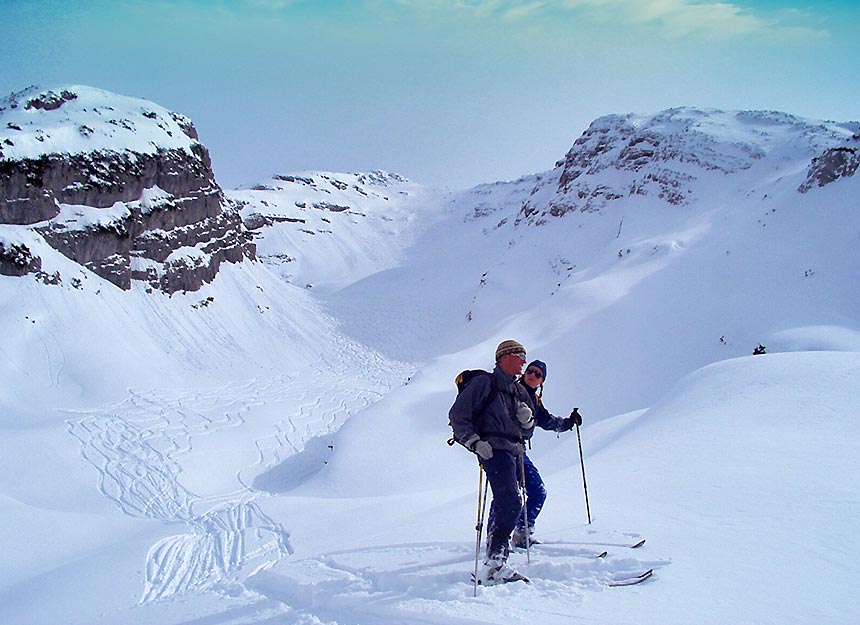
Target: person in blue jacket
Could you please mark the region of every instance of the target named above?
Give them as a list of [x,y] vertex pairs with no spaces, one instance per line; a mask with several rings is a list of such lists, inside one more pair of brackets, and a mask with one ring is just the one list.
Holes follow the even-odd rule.
[[[512,546],[516,548],[526,548],[531,544],[539,543],[534,537],[535,522],[545,502],[547,495],[546,488],[538,470],[525,452],[522,459],[524,474],[524,480],[526,495],[526,505],[518,520],[512,535]],[[530,397],[533,410],[535,426],[548,431],[566,432],[583,423],[581,417],[575,408],[568,418],[555,417],[543,405],[541,398],[547,373],[547,366],[543,361],[534,360],[527,367],[519,382],[525,389]]]

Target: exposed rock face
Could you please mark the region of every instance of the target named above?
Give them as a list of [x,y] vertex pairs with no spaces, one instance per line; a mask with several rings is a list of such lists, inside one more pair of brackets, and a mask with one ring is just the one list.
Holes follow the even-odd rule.
[[[722,174],[728,180],[739,174],[756,181],[756,168],[761,168],[765,177],[786,158],[820,157],[814,159],[801,192],[855,172],[859,164],[855,123],[817,122],[774,111],[726,111],[680,108],[667,110],[650,116],[612,115],[597,119],[575,142],[563,159],[557,162],[555,169],[509,183],[511,200],[526,194],[527,200],[521,200],[516,222],[537,225],[569,213],[604,213],[618,200],[634,196],[656,199],[668,206],[690,205],[704,189],[700,185],[715,174]],[[474,216],[480,217],[498,210],[499,191],[492,191],[493,202],[477,203]],[[480,186],[472,195],[480,195]]]
[[191,146],[191,153],[176,149],[168,150],[160,149],[153,154],[99,150],[82,154],[48,154],[35,159],[0,160],[0,178],[2,182],[3,196],[0,202],[0,222],[13,224],[32,224],[53,218],[59,213],[58,203],[107,208],[118,202],[138,201],[145,189],[157,187],[188,201],[213,196],[212,202],[217,204],[217,186],[213,178],[208,152],[200,143]]
[[[688,204],[698,171],[719,172],[730,174],[748,168],[764,155],[760,147],[752,143],[726,144],[709,132],[714,112],[691,109],[671,109],[648,118],[640,118],[632,115],[603,117],[597,120],[579,137],[563,160],[556,165],[560,168],[556,196],[545,212],[553,216],[560,216],[572,210],[583,212],[599,212],[611,202],[631,195],[654,196],[674,205]],[[535,207],[525,207],[525,213]]]
[[[804,194],[814,187],[822,187],[841,178],[854,176],[860,164],[860,150],[856,145],[828,149],[818,157],[813,159],[807,172],[807,180],[797,189]],[[855,137],[855,144],[860,137]]]
[[254,246],[239,216],[238,209],[227,201],[214,179],[208,152],[197,140],[197,134],[190,120],[150,103],[83,87],[71,87],[58,92],[29,89],[0,101],[0,121],[10,117],[0,135],[0,223],[30,226],[60,252],[122,288],[131,289],[132,280],[142,280],[163,291],[195,290],[214,278],[222,261],[235,262],[254,257]]
[[17,276],[22,276],[28,273],[35,273],[41,271],[41,260],[32,254],[31,250],[24,244],[12,244],[7,246],[4,242],[0,241],[0,275]]

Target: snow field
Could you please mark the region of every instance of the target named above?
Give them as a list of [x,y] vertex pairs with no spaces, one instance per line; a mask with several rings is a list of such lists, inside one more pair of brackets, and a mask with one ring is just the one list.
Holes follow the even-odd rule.
[[[676,173],[698,173],[689,204],[672,205],[653,195],[629,197],[591,212],[572,212],[541,225],[518,222],[525,194],[547,201],[556,194],[552,174],[482,187],[453,198],[415,192],[387,212],[385,199],[365,206],[368,213],[307,209],[303,233],[294,222],[278,221],[258,239],[271,263],[228,265],[199,292],[164,297],[139,291],[121,293],[32,238],[46,271],[62,273],[61,285],[47,286],[29,277],[0,279],[0,376],[0,512],[7,530],[0,542],[0,619],[4,624],[161,625],[484,623],[718,625],[733,622],[773,625],[844,625],[857,621],[853,584],[860,563],[857,412],[858,350],[856,273],[860,236],[854,177],[799,195],[809,157],[834,137],[779,114],[718,115],[696,110],[711,138],[682,137],[693,158]],[[497,342],[514,337],[549,366],[544,399],[551,412],[564,416],[577,405],[586,419],[581,432],[593,524],[587,524],[576,434],[536,433],[531,454],[550,492],[537,529],[545,544],[510,561],[534,582],[473,590],[477,472],[473,454],[445,444],[457,371],[489,366]],[[303,197],[287,193],[268,202],[274,215],[289,218]],[[656,574],[638,587],[613,588],[610,583],[650,568]],[[598,181],[620,188],[636,176],[603,168]],[[334,197],[344,181],[331,174],[313,193]],[[254,211],[266,206],[264,192],[244,192]],[[18,229],[4,226],[0,238],[16,240]],[[758,343],[767,344],[767,355],[749,356]]]

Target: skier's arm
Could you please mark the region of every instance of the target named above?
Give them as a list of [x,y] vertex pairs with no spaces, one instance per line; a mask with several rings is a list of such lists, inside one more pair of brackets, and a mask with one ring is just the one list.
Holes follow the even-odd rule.
[[574,408],[569,417],[563,418],[552,415],[540,402],[535,413],[535,418],[536,424],[544,430],[560,432],[565,432],[570,430],[577,425],[582,425],[582,418],[578,411],[578,408]]
[[564,419],[552,415],[545,407],[539,399],[535,403],[534,418],[536,426],[548,431],[560,431],[564,421]]

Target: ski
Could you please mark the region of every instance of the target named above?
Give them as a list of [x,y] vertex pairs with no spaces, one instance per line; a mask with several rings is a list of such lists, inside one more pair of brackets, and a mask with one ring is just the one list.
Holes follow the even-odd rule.
[[[646,540],[643,539],[631,545],[625,545],[631,549],[637,549],[641,547],[645,544]],[[596,555],[596,558],[606,558],[609,552],[605,550]]]
[[[543,542],[534,544],[529,547],[536,552],[541,552],[550,555],[559,555],[592,559],[600,559],[608,556],[608,551],[604,551],[600,553],[590,550],[577,548],[569,543],[553,542]],[[525,552],[524,548],[515,547],[514,550],[518,552]]]
[[[537,547],[540,551],[542,547],[548,550],[555,548],[563,548],[569,545],[571,546],[577,544],[565,541],[542,541],[537,543],[532,543],[531,548]],[[596,553],[577,553],[571,554],[582,557],[593,557],[599,559],[606,558],[610,553],[606,550]],[[623,547],[631,549],[636,549],[641,548],[647,540],[643,538],[637,542],[632,544],[614,545],[618,547]],[[518,546],[514,549],[521,549]]]
[[[488,583],[479,578],[477,581],[477,585],[491,587],[489,586],[501,585],[521,581],[527,584],[531,583],[530,579],[518,573],[518,576],[507,579],[497,580],[492,580],[492,583]],[[472,584],[475,584],[475,577],[474,572],[470,574]]]
[[[635,576],[612,581],[607,584],[610,587],[620,587],[636,585],[641,583],[652,577],[654,572],[652,568],[642,573]],[[489,587],[490,586],[501,585],[521,581],[527,584],[531,584],[531,580],[524,576],[520,575],[509,579],[497,580],[493,580],[492,583],[487,583],[481,579],[477,579],[477,585]],[[475,584],[475,578],[474,573],[470,574],[472,584]]]
[[636,576],[611,582],[607,585],[611,587],[617,587],[635,585],[641,583],[650,578],[653,574],[653,569],[650,569]]

